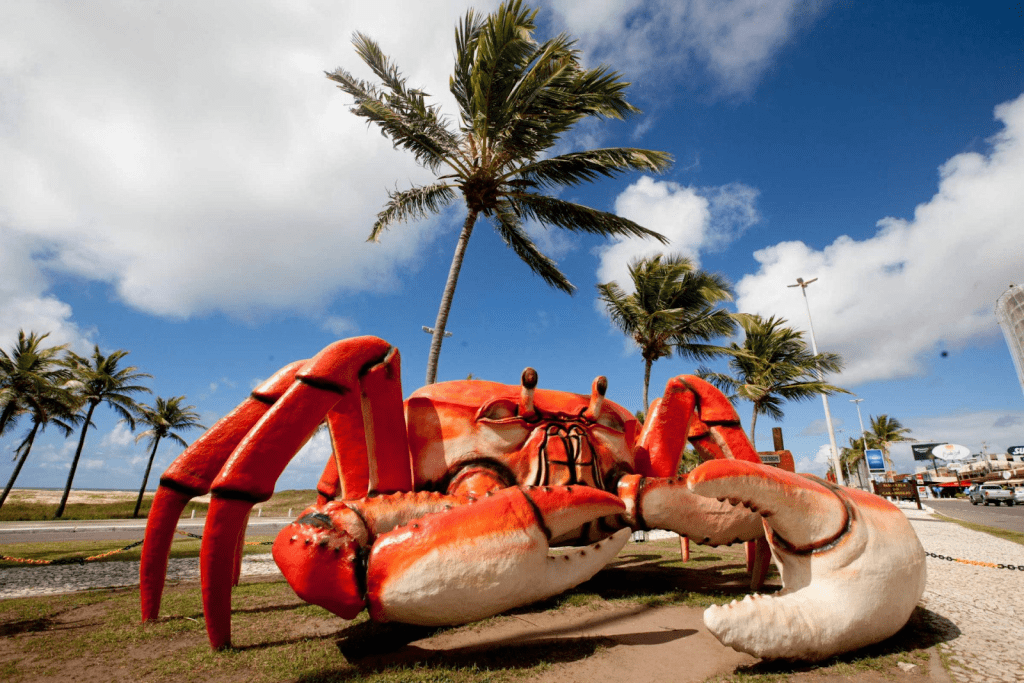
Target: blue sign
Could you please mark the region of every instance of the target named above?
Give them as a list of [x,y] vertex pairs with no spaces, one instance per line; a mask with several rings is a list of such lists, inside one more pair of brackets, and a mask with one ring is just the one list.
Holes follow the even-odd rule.
[[877,449],[867,449],[865,452],[865,456],[868,466],[870,472],[885,472],[885,467],[884,460],[882,451]]

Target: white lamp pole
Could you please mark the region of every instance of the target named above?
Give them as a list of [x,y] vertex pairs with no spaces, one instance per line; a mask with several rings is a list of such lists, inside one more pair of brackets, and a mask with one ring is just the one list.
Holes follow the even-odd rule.
[[[837,446],[831,418],[827,396],[822,392],[822,398],[826,421],[827,430],[829,435],[833,468],[836,474],[837,483],[842,486],[846,485],[840,466]],[[798,277],[796,285],[789,285],[789,287],[800,287],[804,298],[808,314],[810,334],[813,354],[818,355],[809,305],[806,294],[806,287],[818,279],[816,278],[806,281]],[[819,381],[823,381],[823,376],[819,369],[817,373]]]
[[[849,401],[854,403],[857,409],[858,417],[862,436],[863,450],[865,454],[864,459],[865,465],[866,467],[866,434],[864,428],[860,407],[860,403],[865,399],[859,398],[853,399]],[[860,471],[860,467],[858,464],[858,475]],[[870,477],[870,471],[869,473],[869,479]]]

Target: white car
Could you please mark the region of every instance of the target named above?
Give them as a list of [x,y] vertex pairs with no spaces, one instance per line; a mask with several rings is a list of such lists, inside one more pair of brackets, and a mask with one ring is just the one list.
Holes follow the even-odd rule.
[[1024,505],[1024,486],[1019,486],[1014,489],[1013,500],[1015,504]]

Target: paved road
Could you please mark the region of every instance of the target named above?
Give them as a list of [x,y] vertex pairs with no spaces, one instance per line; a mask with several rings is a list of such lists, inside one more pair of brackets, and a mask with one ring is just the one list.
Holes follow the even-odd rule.
[[[117,540],[132,541],[141,540],[144,535],[146,519],[130,520],[51,521],[31,522],[0,522],[0,546],[16,543]],[[247,535],[274,535],[293,520],[289,518],[252,518],[249,523]],[[178,525],[179,530],[202,535],[205,518],[181,520]]]
[[929,499],[925,503],[939,513],[962,521],[979,524],[996,528],[1024,533],[1024,506],[1018,505],[1013,506],[995,505],[985,506],[981,504],[976,506],[969,503],[966,499],[940,500]]

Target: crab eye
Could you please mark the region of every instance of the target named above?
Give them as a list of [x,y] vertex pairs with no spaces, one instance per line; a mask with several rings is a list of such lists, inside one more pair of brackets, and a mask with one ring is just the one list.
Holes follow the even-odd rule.
[[477,420],[496,421],[501,421],[516,418],[518,406],[516,402],[505,399],[497,399],[482,406],[477,416]]

